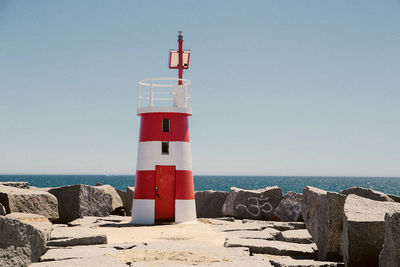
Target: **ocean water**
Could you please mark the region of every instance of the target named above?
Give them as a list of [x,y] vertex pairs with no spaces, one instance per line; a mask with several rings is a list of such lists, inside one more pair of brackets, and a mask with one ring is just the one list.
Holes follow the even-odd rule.
[[[217,190],[228,191],[233,186],[245,189],[258,189],[276,185],[282,188],[283,193],[292,191],[301,193],[304,187],[308,185],[323,189],[329,191],[334,191],[338,192],[347,188],[358,186],[400,196],[400,177],[327,177],[285,176],[194,176],[194,180],[195,190]],[[128,186],[134,186],[135,182],[135,175],[0,175],[0,181],[28,181],[32,186],[41,187],[55,187],[67,185],[78,184],[96,185],[97,183],[108,184],[123,190]]]

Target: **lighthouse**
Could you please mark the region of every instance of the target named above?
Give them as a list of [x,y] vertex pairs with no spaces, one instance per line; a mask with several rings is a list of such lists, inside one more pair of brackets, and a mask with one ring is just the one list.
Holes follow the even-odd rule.
[[160,221],[180,222],[196,221],[196,214],[192,166],[191,149],[188,118],[192,114],[191,107],[191,82],[183,78],[183,70],[189,68],[190,51],[183,49],[183,36],[180,30],[178,37],[178,50],[170,50],[169,61],[169,69],[178,69],[178,78],[154,78],[138,81],[138,106],[137,113],[140,118],[140,128],[135,185],[132,213],[132,223],[150,225]]

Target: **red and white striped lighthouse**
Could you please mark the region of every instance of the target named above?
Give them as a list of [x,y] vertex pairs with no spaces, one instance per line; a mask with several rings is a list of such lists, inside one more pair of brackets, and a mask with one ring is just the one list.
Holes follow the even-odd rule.
[[132,224],[153,224],[157,221],[174,221],[178,223],[196,220],[196,212],[192,169],[191,148],[189,133],[188,117],[191,116],[191,82],[182,78],[183,69],[188,69],[190,52],[182,50],[183,42],[182,32],[178,33],[179,50],[170,50],[170,68],[178,69],[178,78],[154,78],[138,81],[138,114],[141,118],[134,197],[132,211]]

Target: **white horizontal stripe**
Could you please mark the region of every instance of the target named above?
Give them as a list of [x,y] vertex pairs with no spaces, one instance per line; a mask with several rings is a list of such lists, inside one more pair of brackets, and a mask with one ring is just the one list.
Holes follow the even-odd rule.
[[163,155],[161,152],[162,141],[151,141],[149,142],[139,142],[138,151],[137,161],[137,165],[136,169],[139,171],[146,170],[155,170],[156,165],[175,165],[177,170],[192,170],[191,145],[189,142],[169,142],[169,155]]
[[133,224],[146,225],[150,225],[154,224],[155,218],[154,220],[155,210],[155,200],[147,199],[133,199],[132,212],[132,218],[131,223]]
[[186,222],[195,221],[197,220],[196,215],[196,211],[195,200],[177,200],[179,199],[175,200],[175,222],[178,223]]

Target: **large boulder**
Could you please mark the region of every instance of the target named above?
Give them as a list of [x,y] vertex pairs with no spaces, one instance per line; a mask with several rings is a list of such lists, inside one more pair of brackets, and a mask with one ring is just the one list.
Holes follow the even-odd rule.
[[387,201],[394,202],[394,200],[384,193],[370,189],[368,189],[360,187],[351,187],[353,188],[349,188],[342,191],[339,193],[346,195],[352,194],[365,198],[377,201]]
[[0,216],[5,215],[6,215],[6,211],[3,205],[0,203]]
[[307,228],[318,248],[318,260],[342,261],[341,244],[341,239],[343,223],[343,209],[346,197],[347,196],[334,192],[330,192],[313,187],[308,186],[303,189],[302,210],[302,215]]
[[379,266],[384,267],[397,267],[400,263],[400,208],[399,210],[387,212],[385,215],[385,229],[384,244],[381,252],[379,258]]
[[37,262],[42,254],[44,253],[46,246],[46,234],[42,232],[42,231],[27,223],[22,222],[17,219],[9,218],[5,216],[0,216],[0,266],[26,266],[32,262]]
[[50,193],[57,197],[58,202],[59,218],[58,222],[62,223],[66,223],[85,216],[109,216],[112,210],[112,196],[100,189],[92,186],[77,184],[79,185],[73,185],[54,188],[49,190]]
[[399,202],[400,204],[400,197],[396,195],[388,194],[388,196],[396,202]]
[[12,219],[16,219],[24,223],[30,224],[31,225],[42,232],[46,237],[46,240],[50,240],[51,233],[53,229],[52,223],[45,217],[41,215],[36,214],[24,213],[11,213],[6,215],[6,217]]
[[222,211],[222,207],[226,199],[228,192],[220,191],[209,190],[205,191],[199,191],[195,192],[196,213],[198,218],[214,218],[223,217]]
[[119,208],[121,208],[124,206],[120,195],[115,188],[110,185],[99,185],[101,186],[96,186],[96,188],[100,189],[106,193],[110,194],[112,197],[112,210],[114,211]]
[[18,188],[29,189],[30,187],[30,186],[29,182],[0,182],[0,185],[9,186]]
[[42,215],[50,219],[54,219],[58,218],[58,206],[57,199],[53,195],[46,192],[28,189],[24,189],[8,186],[4,186],[0,185],[0,203],[5,207],[6,213],[18,212],[21,213],[30,213]]
[[279,204],[282,198],[282,189],[276,186],[255,190],[246,190],[234,187],[231,187],[230,191],[222,207],[222,212],[224,216],[230,216],[234,217],[238,219],[242,219],[271,220],[273,219],[274,211]]
[[292,192],[287,192],[283,197],[283,198],[274,212],[275,216],[279,221],[292,222],[302,221],[301,206],[302,196],[303,195],[298,193]]
[[400,209],[400,203],[390,202],[376,201],[360,197],[356,195],[350,194],[347,198],[344,207],[342,246],[343,256],[345,264],[349,267],[356,266],[379,266],[379,254],[382,248],[384,242],[385,228],[385,213],[398,209]]
[[126,195],[124,205],[127,217],[132,215],[132,206],[134,194],[135,187],[126,187]]

